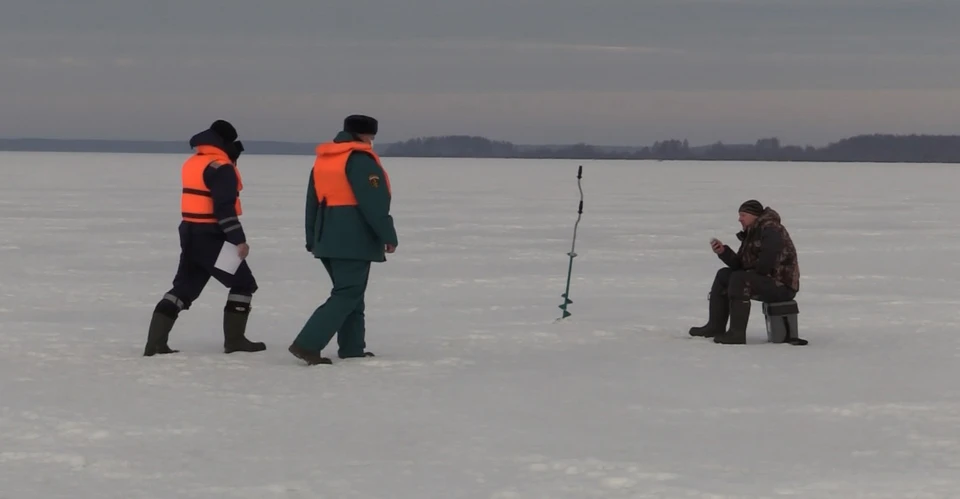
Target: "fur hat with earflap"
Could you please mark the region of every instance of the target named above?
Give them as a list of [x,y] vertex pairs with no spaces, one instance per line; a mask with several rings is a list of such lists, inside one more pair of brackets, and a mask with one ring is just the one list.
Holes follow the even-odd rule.
[[350,115],[344,119],[343,128],[345,132],[357,135],[363,134],[370,135],[376,135],[378,131],[378,121],[371,117],[363,115]]

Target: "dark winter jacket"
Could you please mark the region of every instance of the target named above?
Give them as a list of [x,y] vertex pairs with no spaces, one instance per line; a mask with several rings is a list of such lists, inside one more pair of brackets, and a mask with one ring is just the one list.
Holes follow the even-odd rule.
[[751,227],[738,233],[737,238],[742,242],[736,254],[728,245],[719,256],[727,266],[735,270],[750,270],[762,275],[772,277],[778,286],[785,286],[795,292],[799,291],[799,269],[797,253],[789,233],[782,223],[779,215],[774,209],[767,207]]

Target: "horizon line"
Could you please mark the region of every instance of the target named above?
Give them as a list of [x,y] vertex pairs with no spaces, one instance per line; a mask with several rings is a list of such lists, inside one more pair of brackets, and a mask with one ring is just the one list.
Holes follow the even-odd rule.
[[[544,143],[520,143],[509,140],[493,138],[481,135],[463,134],[446,134],[442,135],[425,135],[390,141],[378,142],[383,145],[397,144],[420,139],[437,139],[458,137],[480,139],[496,142],[508,143],[516,146],[537,147],[564,147],[578,145],[584,145],[594,147],[643,148],[658,142],[678,140],[687,141],[690,147],[700,147],[721,144],[728,146],[738,146],[755,145],[758,140],[773,139],[781,140],[775,134],[756,138],[750,142],[725,142],[721,140],[695,145],[685,138],[679,137],[666,138],[655,140],[648,145],[628,144],[596,144],[583,141]],[[66,138],[38,137],[0,137],[0,142],[25,141],[74,142],[100,142],[169,144],[184,143],[189,141],[182,139],[129,139],[107,138]],[[906,133],[889,133],[871,132],[844,136],[827,143],[828,144],[847,139],[859,137],[921,137],[958,138],[960,134],[930,134],[914,132]],[[270,143],[300,145],[318,145],[328,140],[306,141],[271,139],[240,139],[245,143]],[[813,145],[808,143],[804,145],[781,142],[781,146],[807,147]]]

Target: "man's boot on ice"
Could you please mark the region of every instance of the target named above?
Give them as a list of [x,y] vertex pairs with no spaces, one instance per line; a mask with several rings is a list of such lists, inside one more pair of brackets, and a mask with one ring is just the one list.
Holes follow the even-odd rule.
[[703,326],[690,328],[689,333],[692,336],[709,338],[714,337],[723,333],[726,326],[729,315],[729,303],[726,297],[718,294],[711,293],[708,299],[709,314],[707,323]]
[[746,330],[749,318],[751,307],[751,303],[749,299],[732,299],[730,302],[730,321],[729,328],[726,332],[716,336],[714,342],[720,344],[746,344]]
[[177,350],[171,349],[168,345],[169,335],[178,317],[180,310],[180,300],[168,294],[161,299],[156,306],[151,319],[148,330],[148,338],[144,350],[143,356],[153,356],[159,354],[167,354],[180,352]]
[[[232,296],[228,298],[227,303],[224,308],[223,322],[224,344],[224,349],[225,353],[242,352],[260,352],[266,349],[265,343],[261,342],[253,342],[246,338],[245,333],[251,307],[249,302],[239,301]],[[250,297],[242,297],[247,301]]]

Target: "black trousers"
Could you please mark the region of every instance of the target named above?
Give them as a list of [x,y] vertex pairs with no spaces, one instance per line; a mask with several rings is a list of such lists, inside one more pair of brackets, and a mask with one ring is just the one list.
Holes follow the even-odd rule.
[[258,286],[246,259],[242,262],[237,271],[232,275],[214,267],[223,243],[223,235],[212,230],[187,223],[181,223],[179,230],[181,251],[178,268],[171,287],[165,298],[175,303],[181,310],[187,310],[196,299],[200,296],[211,276],[229,289],[228,301],[250,304],[252,295],[258,290]]
[[773,302],[788,301],[794,299],[796,292],[784,286],[778,286],[775,280],[768,276],[761,275],[751,271],[735,270],[725,267],[718,270],[711,289],[711,295],[717,295],[732,299],[744,301],[752,299],[764,302]]

